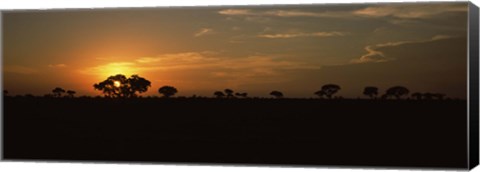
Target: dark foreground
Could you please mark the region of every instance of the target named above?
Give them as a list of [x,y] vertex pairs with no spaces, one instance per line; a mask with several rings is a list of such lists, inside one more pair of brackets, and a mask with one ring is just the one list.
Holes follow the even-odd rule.
[[4,158],[11,160],[76,160],[99,161],[161,162],[250,164],[313,165],[329,165],[412,167],[467,168],[467,134],[466,101],[405,101],[343,100],[288,99],[279,100],[269,99],[133,99],[116,100],[85,98],[4,98]]

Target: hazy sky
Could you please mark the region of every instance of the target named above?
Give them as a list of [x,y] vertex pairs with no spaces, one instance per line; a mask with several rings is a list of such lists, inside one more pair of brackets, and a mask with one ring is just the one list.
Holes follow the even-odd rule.
[[228,88],[254,96],[267,96],[272,89],[282,91],[286,97],[314,97],[314,93],[324,84],[335,83],[343,88],[337,95],[347,97],[363,97],[362,93],[364,86],[378,86],[382,93],[389,87],[399,85],[406,86],[412,92],[441,92],[450,97],[466,98],[467,35],[467,3],[380,4],[362,5],[358,4],[299,6],[260,6],[121,9],[95,10],[3,12],[3,66],[4,87],[12,94],[27,94],[44,95],[57,86],[77,91],[77,95],[100,95],[99,91],[93,90],[93,84],[105,80],[109,75],[122,74],[128,75],[137,74],[153,82],[146,95],[159,95],[157,89],[165,84],[175,86],[179,91],[178,95],[188,96],[193,95],[212,96],[214,91]]

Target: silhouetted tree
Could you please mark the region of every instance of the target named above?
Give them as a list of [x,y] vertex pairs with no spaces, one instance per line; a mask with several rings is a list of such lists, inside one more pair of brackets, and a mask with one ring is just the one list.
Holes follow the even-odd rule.
[[423,94],[418,92],[414,92],[416,93],[412,93],[411,96],[413,98],[417,100],[421,100],[423,96]]
[[432,93],[426,92],[428,93],[424,93],[423,96],[423,98],[427,100],[432,100],[433,99],[435,95]]
[[441,93],[438,93],[434,94],[434,98],[435,96],[437,100],[443,100],[446,95]]
[[69,98],[70,97],[74,97],[74,94],[76,94],[76,92],[72,90],[70,90],[66,91],[66,92]]
[[224,91],[226,94],[227,98],[231,98],[235,96],[233,95],[234,91],[230,89],[226,88],[228,89],[225,89]]
[[269,94],[275,97],[276,98],[283,98],[283,93],[279,91],[273,91]]
[[108,77],[105,81],[100,82],[93,85],[96,90],[98,90],[102,91],[105,96],[106,97],[119,98],[119,97],[123,98],[128,97],[135,97],[137,96],[136,92],[141,93],[146,92],[151,85],[151,82],[137,75],[133,75],[129,78],[121,74],[116,74],[118,75]]
[[376,87],[370,86],[368,86],[364,88],[363,94],[367,96],[368,96],[373,99],[377,97],[378,93],[378,88]]
[[46,94],[42,97],[49,98],[51,98],[55,96],[52,94]]
[[164,97],[168,98],[174,95],[178,92],[176,88],[172,86],[164,86],[160,88],[159,88],[158,92],[164,96]]
[[217,98],[223,98],[225,95],[223,92],[219,91],[215,91],[214,94]]
[[408,89],[402,86],[395,86],[393,87],[392,87],[387,90],[385,95],[388,97],[391,96],[397,97],[395,98],[399,99],[404,95],[408,95],[409,91]]
[[445,94],[437,93],[429,93],[431,92],[423,93],[424,94],[417,92],[416,92],[411,95],[411,97],[412,97],[418,100],[424,99],[427,100],[443,100],[445,98]]
[[235,93],[236,96],[246,98],[248,94],[249,93]]
[[52,90],[54,96],[57,97],[61,97],[62,94],[65,93],[65,90],[59,87],[57,87]]
[[127,89],[121,87],[128,87],[128,84],[127,79],[124,75],[118,74],[117,75],[108,77],[106,80],[99,83],[94,84],[94,89],[102,91],[106,98],[107,97],[117,98],[120,97],[124,97],[128,96],[123,91]]
[[322,90],[318,90],[320,91],[315,91],[317,92],[313,93],[321,98],[323,98],[324,95],[325,97],[325,92]]
[[323,86],[322,85],[321,91],[323,91],[325,96],[327,96],[330,100],[332,97],[332,95],[336,93],[341,89],[340,86],[333,84],[327,84]]

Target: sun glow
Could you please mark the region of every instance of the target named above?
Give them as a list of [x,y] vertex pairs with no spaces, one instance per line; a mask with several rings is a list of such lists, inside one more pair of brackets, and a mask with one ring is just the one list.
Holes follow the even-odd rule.
[[135,67],[134,63],[122,62],[118,62],[114,63],[108,63],[103,65],[99,65],[94,67],[86,68],[87,69],[81,71],[82,73],[87,74],[96,75],[100,78],[97,79],[104,79],[110,76],[113,76],[118,74],[122,74],[126,76],[129,76],[133,74],[138,74],[138,70]]
[[131,74],[133,69],[132,68],[133,64],[127,63],[112,63],[105,66],[104,65],[104,70],[101,72],[102,74],[110,76],[118,74],[130,75]]
[[120,87],[121,85],[120,81],[114,81],[114,86],[116,87]]

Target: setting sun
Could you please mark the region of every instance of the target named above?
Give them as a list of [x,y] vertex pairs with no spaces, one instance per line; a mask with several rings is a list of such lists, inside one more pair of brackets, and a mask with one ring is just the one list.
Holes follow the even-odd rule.
[[120,87],[121,85],[120,81],[114,81],[114,86],[116,87]]

